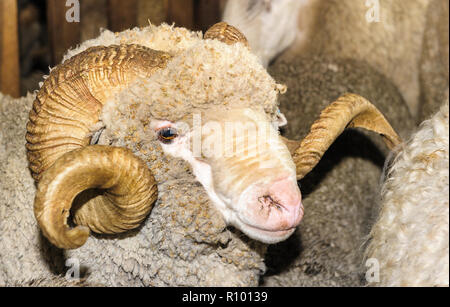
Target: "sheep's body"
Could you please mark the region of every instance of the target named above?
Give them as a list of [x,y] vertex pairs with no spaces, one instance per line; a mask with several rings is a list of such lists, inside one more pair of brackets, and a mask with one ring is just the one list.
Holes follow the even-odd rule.
[[[365,268],[363,264],[364,240],[369,231],[378,199],[383,164],[387,153],[378,138],[373,135],[364,135],[358,131],[349,131],[340,136],[312,172],[300,181],[305,209],[305,215],[295,234],[286,241],[277,245],[269,246],[266,261],[268,272],[264,279],[264,285],[273,286],[352,286],[364,284]],[[340,60],[318,57],[313,58],[299,57],[293,61],[278,60],[268,69],[272,76],[287,85],[289,91],[280,97],[280,108],[288,120],[286,134],[289,138],[300,139],[306,134],[309,126],[323,107],[344,92],[356,92],[367,98],[380,109],[403,139],[407,137],[414,127],[414,123],[402,98],[395,86],[368,65],[354,60]]]
[[[260,3],[256,4],[252,1],[232,1],[229,6],[241,6],[225,15],[225,20],[239,28],[246,34],[247,29],[250,40],[250,45],[255,47],[255,52],[267,57],[262,59],[264,63],[269,63],[285,44],[271,44],[277,38],[290,38],[296,32],[296,40],[283,56],[294,58],[300,55],[320,55],[344,58],[348,58],[365,61],[384,74],[398,87],[410,109],[412,115],[417,115],[419,107],[420,88],[419,83],[419,63],[422,52],[422,39],[426,22],[426,13],[430,0],[382,0],[378,1],[352,0],[284,0],[279,3],[275,1],[268,1],[271,5]],[[296,27],[293,23],[281,23],[280,20],[293,20],[292,14],[293,7],[298,8],[298,23]],[[265,22],[260,25],[258,23],[261,17]],[[258,5],[260,10],[254,9]]]
[[383,200],[380,215],[370,234],[371,241],[367,253],[367,257],[377,259],[379,266],[379,280],[372,280],[372,285],[389,286],[449,286],[449,106],[447,101],[436,115],[422,124],[419,130],[404,147],[393,163],[383,188]]

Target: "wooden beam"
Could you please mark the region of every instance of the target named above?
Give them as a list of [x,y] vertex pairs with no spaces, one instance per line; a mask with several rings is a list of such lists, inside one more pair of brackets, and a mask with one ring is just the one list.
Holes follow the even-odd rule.
[[159,25],[164,22],[166,22],[167,16],[168,0],[138,0],[137,21],[139,27],[144,27],[149,25],[149,21],[154,25]]
[[81,28],[80,41],[83,42],[86,40],[95,38],[99,36],[101,28],[106,29],[108,28],[108,0],[80,0],[81,12]]
[[221,20],[223,1],[217,0],[196,0],[195,5],[195,13],[194,13],[196,24],[196,29],[201,30],[204,32],[210,27]]
[[19,54],[18,31],[18,17],[17,4],[16,0],[1,0],[0,3],[0,92],[16,97],[20,97],[20,77]]
[[174,22],[176,26],[180,27],[184,27],[191,30],[196,30],[195,18],[194,13],[194,0],[169,0],[167,10],[167,21],[169,24]]
[[52,66],[60,63],[64,55],[68,49],[75,46],[80,43],[80,37],[81,29],[80,22],[69,22],[66,18],[66,14],[71,7],[66,7],[66,1],[56,0],[47,0],[47,17],[49,38],[52,54]]
[[108,4],[109,28],[111,31],[118,32],[137,26],[137,16],[138,0],[109,0]]
[[185,27],[191,30],[200,30],[205,31],[214,24],[220,21],[226,0],[168,0],[167,15],[167,22],[170,23],[175,22],[176,26],[180,26]]

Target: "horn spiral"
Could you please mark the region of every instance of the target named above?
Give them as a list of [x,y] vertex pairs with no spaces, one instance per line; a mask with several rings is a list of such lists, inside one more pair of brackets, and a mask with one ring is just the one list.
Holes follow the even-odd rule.
[[[116,233],[137,227],[150,211],[153,203],[156,199],[156,187],[154,178],[144,162],[135,157],[127,150],[110,147],[89,146],[92,133],[96,130],[103,105],[108,99],[126,87],[137,78],[147,78],[156,70],[165,67],[171,56],[165,52],[157,51],[138,45],[113,45],[93,47],[74,56],[51,71],[37,95],[30,113],[27,125],[26,144],[29,166],[38,187],[35,203],[35,215],[44,234],[55,245],[62,248],[75,248],[81,246],[86,240],[90,230],[102,233]],[[75,213],[74,222],[81,226],[68,230],[67,220],[72,202],[76,195],[82,191],[91,188],[105,189],[103,194],[89,200]]]

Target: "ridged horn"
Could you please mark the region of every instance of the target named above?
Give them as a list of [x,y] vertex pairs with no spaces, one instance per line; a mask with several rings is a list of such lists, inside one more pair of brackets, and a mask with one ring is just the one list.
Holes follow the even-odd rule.
[[[99,233],[118,233],[134,228],[142,222],[151,210],[151,204],[156,200],[157,190],[154,178],[145,163],[134,155],[129,149],[108,146],[92,145],[66,153],[60,158],[47,170],[43,174],[37,190],[34,207],[35,216],[42,231],[49,241],[60,248],[69,249],[78,248],[84,244],[90,233],[89,229]],[[74,214],[74,222],[79,225],[72,229],[68,226],[67,221],[74,199],[81,192],[92,188],[103,189],[107,191],[80,207]]]
[[301,142],[289,140],[283,137],[284,141],[291,153],[295,164],[296,164],[297,180],[301,179],[315,167],[326,151],[341,133],[347,128],[358,127],[373,131],[381,135],[390,150],[402,142],[401,140],[389,123],[380,111],[366,99],[361,96],[354,94],[344,94],[322,111],[318,120],[314,121],[309,133]]
[[219,22],[210,27],[204,34],[204,39],[215,39],[230,45],[238,42],[242,43],[249,48],[249,44],[247,39],[242,32],[240,32],[236,27],[232,26],[225,22]]
[[147,78],[157,69],[164,67],[167,62],[171,57],[165,53],[137,45],[113,45],[108,47],[100,46],[90,48],[75,56],[53,69],[38,93],[29,116],[29,120],[27,124],[26,145],[28,158],[33,177],[37,182],[42,172],[66,152],[88,145],[95,125],[98,121],[101,110],[107,99],[129,85],[136,78]]
[[[27,125],[26,144],[28,161],[33,177],[38,184],[38,191],[53,188],[59,181],[59,175],[54,175],[56,182],[40,182],[46,171],[67,153],[89,146],[92,134],[98,129],[99,117],[103,106],[107,99],[127,87],[136,78],[148,78],[156,70],[164,67],[171,57],[169,54],[137,45],[112,45],[94,47],[74,56],[51,71],[50,75],[44,82],[34,101]],[[141,215],[144,211],[148,213],[156,197],[140,193],[144,200],[136,200],[128,193],[135,193],[134,187],[121,180],[121,185],[105,192],[104,196],[99,196],[88,201],[79,211],[74,220],[75,222],[88,227],[92,230],[98,232],[114,233],[137,227],[143,219]],[[126,217],[123,212],[112,208],[122,207],[123,203],[114,203],[117,199],[111,196],[120,189],[123,199],[130,198],[131,204],[129,208],[133,208],[133,204],[142,202],[146,204],[148,210],[139,209],[133,219],[127,210]],[[86,231],[75,228],[74,232],[70,232],[72,237],[71,244],[49,238],[56,245],[63,248],[73,248],[85,240]],[[130,177],[120,175],[128,160],[116,158],[112,170],[116,170],[117,174],[110,177],[120,176],[130,179]],[[155,189],[153,176],[149,173],[150,177],[143,181],[148,184],[143,190],[151,191]],[[37,217],[43,230],[54,226],[45,224],[54,221]],[[84,186],[83,181],[90,176],[84,173],[82,177],[76,178],[78,182],[77,186]],[[61,207],[56,203],[51,204],[40,198],[42,202],[56,210]],[[100,172],[97,168],[84,168],[85,171]],[[62,173],[60,176],[64,176],[66,169],[59,167]],[[102,204],[109,204],[110,209],[104,209]],[[98,217],[110,219],[98,222]],[[87,157],[83,152],[74,151],[82,156]],[[91,212],[91,216],[82,212]],[[80,176],[75,171],[73,175]],[[65,178],[66,182],[73,182]],[[47,235],[51,232],[43,231]],[[80,235],[77,240],[75,234]]]

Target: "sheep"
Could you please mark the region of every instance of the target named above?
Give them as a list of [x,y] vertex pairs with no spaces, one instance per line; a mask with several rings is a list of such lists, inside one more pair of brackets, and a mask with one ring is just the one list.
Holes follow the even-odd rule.
[[[364,261],[364,243],[376,216],[380,190],[380,180],[385,159],[389,154],[379,140],[371,136],[350,129],[341,135],[330,148],[317,166],[303,179],[299,182],[302,192],[305,215],[296,232],[284,242],[269,246],[265,259],[267,271],[262,278],[262,286],[362,286],[366,284],[365,277],[367,268]],[[370,100],[379,108],[403,139],[407,139],[414,128],[415,122],[397,88],[383,75],[364,62],[350,59],[338,59],[319,56],[300,56],[293,60],[288,60],[283,57],[279,58],[267,69],[274,78],[287,86],[288,91],[280,97],[280,111],[286,115],[288,123],[283,132],[290,139],[300,139],[306,135],[309,126],[318,112],[330,101],[334,100],[343,92],[357,92]]]
[[[292,234],[303,215],[300,192],[296,182],[314,168],[329,145],[347,125],[371,129],[383,135],[388,146],[394,146],[401,141],[381,113],[363,98],[352,94],[344,95],[324,110],[303,142],[290,141],[279,136],[277,128],[285,122],[277,107],[277,95],[286,89],[272,79],[247,47],[246,39],[238,30],[220,22],[204,34],[164,25],[115,33],[104,31],[100,37],[68,52],[62,65],[53,69],[38,93],[16,101],[1,96],[2,131],[13,130],[3,135],[1,167],[2,175],[0,217],[1,224],[0,285],[51,278],[64,272],[65,265],[76,266],[88,282],[109,285],[256,285],[264,267],[263,259],[268,243],[280,242]],[[269,146],[263,146],[262,153],[247,144],[256,131],[245,127],[230,138],[235,146],[246,144],[238,153],[246,159],[216,155],[215,151],[202,151],[198,160],[186,140],[197,131],[191,127],[199,124],[193,111],[201,115],[200,141],[223,140],[213,126],[203,129],[210,122],[222,125],[227,121],[245,120],[259,131],[267,131]],[[26,163],[23,142],[25,113],[34,99],[26,127],[27,157],[36,188],[25,169]],[[367,113],[375,117],[369,122],[365,121]],[[34,193],[34,219],[31,212]],[[330,131],[324,136],[324,127]]]
[[320,55],[364,60],[392,80],[399,89],[408,105],[413,116],[418,117],[420,101],[419,64],[422,53],[422,40],[426,22],[426,13],[430,0],[375,0],[371,1],[361,0],[284,0],[274,1],[228,0],[224,13],[223,20],[239,28],[249,39],[250,45],[262,58],[263,63],[267,64],[278,54],[288,48],[282,56],[294,59],[299,55]]
[[383,186],[382,195],[382,207],[377,220],[370,233],[370,242],[365,256],[373,262],[374,271],[369,285],[384,286],[449,286],[449,106],[447,101],[433,117],[423,122],[419,129],[403,147],[400,153],[396,156],[388,173],[388,177]]

